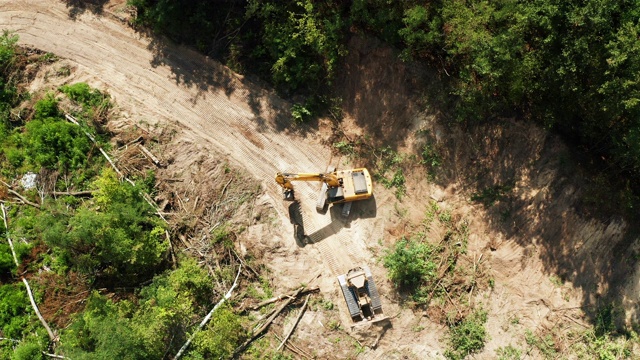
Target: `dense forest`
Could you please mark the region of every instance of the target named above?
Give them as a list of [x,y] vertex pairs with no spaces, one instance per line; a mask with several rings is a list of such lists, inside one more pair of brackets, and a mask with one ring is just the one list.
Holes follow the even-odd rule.
[[[328,90],[338,74],[341,59],[345,56],[348,38],[356,33],[365,33],[381,38],[399,49],[401,57],[409,61],[418,61],[439,72],[448,89],[443,97],[455,116],[450,120],[471,125],[507,117],[528,119],[560,133],[607,172],[630,179],[640,173],[640,39],[638,35],[640,7],[635,1],[566,1],[540,0],[525,2],[511,0],[489,1],[482,0],[394,1],[385,0],[323,1],[304,0],[300,1],[190,1],[130,0],[138,12],[134,22],[140,28],[151,29],[220,59],[233,69],[242,72],[253,72],[266,79],[284,94],[306,95],[306,100],[294,108],[298,119],[319,111],[331,101]],[[626,186],[635,187],[634,182],[629,181]]]

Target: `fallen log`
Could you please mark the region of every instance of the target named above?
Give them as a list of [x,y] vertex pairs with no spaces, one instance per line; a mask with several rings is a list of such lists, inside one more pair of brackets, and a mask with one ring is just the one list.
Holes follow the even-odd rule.
[[298,295],[302,295],[314,292],[319,291],[319,287],[313,287],[315,288],[310,288],[300,291],[300,289],[291,292],[287,294],[280,295],[276,297],[271,298],[249,308],[252,310],[257,310],[265,306],[275,302],[297,296]]
[[[297,355],[306,359],[312,359],[312,357],[308,354],[297,347],[290,342],[285,343],[285,347]],[[281,338],[274,334],[275,338],[279,341],[281,341]]]
[[67,192],[61,191],[54,191],[50,193],[51,195],[60,196],[79,196],[77,197],[91,196],[93,195],[95,191],[93,190],[90,190],[86,191],[79,191],[73,192],[65,191]]
[[10,238],[8,231],[8,227],[5,208],[4,204],[0,204],[0,205],[2,212],[6,238],[10,246],[10,250],[11,250],[14,261],[15,264],[17,268],[19,268],[19,264],[14,248],[12,240]]
[[60,359],[69,359],[63,356],[49,353],[47,353],[43,351],[42,354],[49,357]]
[[254,331],[252,336],[236,349],[233,356],[235,358],[243,351],[266,330],[280,313],[292,302],[293,302],[304,289],[304,287],[300,287],[275,311],[272,314],[258,330]]
[[7,183],[3,181],[0,180],[1,183],[7,187],[8,192],[13,195],[17,197],[24,203],[37,208],[40,208],[40,205],[32,202],[27,199],[17,192],[11,189],[11,186]]
[[54,343],[56,343],[58,339],[53,332],[41,314],[38,308],[34,298],[30,287],[28,281],[24,278],[22,278],[23,281],[27,289],[28,294],[31,304],[34,309],[34,310],[40,321],[45,328],[49,336],[50,340]]
[[145,156],[147,156],[156,166],[161,167],[161,163],[159,159],[155,156],[145,147],[141,144],[138,144],[139,147]]
[[292,326],[283,340],[276,350],[276,351],[280,351],[284,344],[285,345],[289,338],[292,334],[304,313],[306,309],[310,294],[308,294],[302,307],[298,316]]

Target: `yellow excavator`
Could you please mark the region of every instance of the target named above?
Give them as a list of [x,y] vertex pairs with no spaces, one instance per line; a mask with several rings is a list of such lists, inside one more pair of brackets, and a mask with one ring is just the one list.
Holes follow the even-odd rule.
[[326,173],[284,173],[278,172],[275,177],[276,182],[283,188],[283,194],[284,200],[291,201],[295,200],[293,184],[292,181],[314,181],[323,183],[316,206],[317,211],[323,211],[327,203],[334,204],[345,203],[342,213],[344,216],[348,216],[351,208],[351,202],[359,200],[364,200],[372,197],[372,182],[370,174],[366,168],[356,168],[358,169],[342,170],[338,171],[332,170]]

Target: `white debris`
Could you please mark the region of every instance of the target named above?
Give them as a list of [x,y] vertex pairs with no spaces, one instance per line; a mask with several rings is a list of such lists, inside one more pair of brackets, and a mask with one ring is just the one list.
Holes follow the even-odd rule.
[[32,172],[29,172],[24,175],[20,181],[21,184],[23,188],[27,190],[36,187],[36,182],[37,174],[36,174]]

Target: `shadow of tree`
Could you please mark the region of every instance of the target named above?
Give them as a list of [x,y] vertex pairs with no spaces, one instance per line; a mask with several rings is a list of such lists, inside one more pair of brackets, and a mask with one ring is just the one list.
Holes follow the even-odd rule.
[[[512,241],[539,257],[549,275],[557,274],[563,282],[568,280],[583,293],[583,309],[591,322],[595,323],[598,308],[607,303],[621,304],[633,317],[632,321],[638,322],[638,300],[629,301],[625,291],[638,264],[639,254],[637,250],[640,231],[637,216],[630,217],[616,200],[624,196],[613,182],[610,188],[594,189],[594,181],[600,170],[594,170],[594,165],[579,154],[571,152],[562,139],[532,124],[513,120],[499,122],[471,127],[465,130],[458,128],[452,130],[444,145],[444,165],[437,182],[443,187],[456,183],[468,192],[466,196],[479,207],[484,207],[484,221],[494,231],[503,235],[505,240]],[[600,191],[609,195],[610,204],[594,202],[594,192]],[[487,245],[492,251],[500,247],[501,242],[491,242]],[[520,267],[524,271],[526,259],[522,258]]]
[[429,75],[424,66],[410,62],[404,62],[399,59],[399,51],[373,37],[354,33],[348,44],[349,53],[343,61],[341,71],[336,81],[335,91],[343,99],[343,111],[346,117],[362,128],[367,135],[380,144],[389,145],[395,149],[405,143],[419,110],[419,100]]
[[66,6],[69,10],[68,14],[69,18],[75,20],[79,16],[83,14],[88,11],[94,14],[99,15],[103,14],[104,7],[108,2],[108,0],[63,0]]
[[254,116],[252,120],[256,125],[256,129],[261,132],[271,129],[278,131],[285,131],[297,133],[304,135],[317,129],[317,123],[293,124],[290,114],[290,104],[279,96],[263,82],[252,75],[239,75],[220,63],[188,47],[176,44],[164,37],[140,30],[140,33],[152,39],[148,47],[153,56],[151,67],[165,66],[169,68],[177,85],[185,87],[197,89],[197,94],[191,100],[194,104],[205,98],[206,94],[213,91],[222,91],[228,98],[237,97],[244,103],[248,105]]

